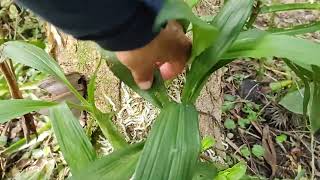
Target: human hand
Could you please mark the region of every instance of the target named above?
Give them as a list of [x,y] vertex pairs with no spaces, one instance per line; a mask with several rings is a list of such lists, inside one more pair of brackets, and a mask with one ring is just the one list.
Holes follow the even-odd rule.
[[137,49],[126,51],[119,51],[115,53],[120,62],[129,68],[134,79],[137,84],[140,88],[145,90],[150,88],[152,86],[153,78],[153,73],[156,68],[159,68],[162,76],[165,80],[170,79],[176,76],[183,71],[187,60],[189,58],[191,47],[191,42],[185,35],[182,27],[178,22],[174,21],[169,21],[166,27],[149,43],[143,47]]

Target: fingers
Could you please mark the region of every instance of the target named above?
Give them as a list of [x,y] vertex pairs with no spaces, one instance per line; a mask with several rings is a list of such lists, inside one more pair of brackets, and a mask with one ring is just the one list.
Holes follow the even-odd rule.
[[117,52],[116,54],[120,62],[124,65],[130,70],[135,82],[140,88],[141,89],[146,90],[150,88],[151,88],[153,81],[153,72],[155,68],[156,65],[152,62],[138,57],[142,57],[143,56],[136,55],[130,52]]

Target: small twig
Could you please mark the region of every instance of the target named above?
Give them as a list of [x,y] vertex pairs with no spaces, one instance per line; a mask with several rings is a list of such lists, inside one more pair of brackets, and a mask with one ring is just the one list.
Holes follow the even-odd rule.
[[312,157],[311,164],[311,179],[316,179],[314,178],[315,176],[315,160],[314,149],[315,151],[314,142],[314,136],[312,132],[310,133],[311,135],[311,153]]
[[247,28],[250,29],[252,28],[255,21],[258,16],[261,9],[261,2],[262,1],[258,0],[256,5],[255,5],[250,18],[247,24],[246,25]]
[[[23,99],[23,97],[21,91],[20,91],[14,74],[12,70],[6,61],[0,63],[0,69],[4,76],[6,80],[9,87],[10,93],[12,98],[17,99]],[[21,123],[22,121],[23,133],[27,140],[29,140],[29,135],[32,133],[36,133],[36,128],[34,122],[33,116],[29,113],[23,116]]]

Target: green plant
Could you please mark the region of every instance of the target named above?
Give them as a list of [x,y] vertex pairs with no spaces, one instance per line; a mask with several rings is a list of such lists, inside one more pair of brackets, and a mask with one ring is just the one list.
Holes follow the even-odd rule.
[[284,134],[280,134],[282,135],[276,136],[276,142],[278,143],[282,143],[286,141],[287,140],[287,136]]
[[252,154],[256,156],[258,158],[262,158],[265,153],[265,149],[260,145],[255,144],[252,148]]
[[225,128],[230,129],[235,129],[236,127],[236,125],[234,121],[230,119],[226,119],[228,120],[225,120],[224,124]]
[[[94,102],[95,74],[88,85],[88,99],[83,98],[66,78],[56,62],[41,49],[29,44],[21,42],[7,42],[2,45],[0,50],[1,56],[32,67],[53,76],[65,84],[80,101],[81,105],[76,105],[69,102],[60,103],[28,100],[0,101],[0,111],[0,122],[6,122],[13,118],[19,117],[26,113],[44,108],[50,108],[50,117],[55,134],[65,159],[70,167],[72,174],[72,179],[129,179],[134,173],[134,179],[198,179],[202,177],[209,179],[239,179],[245,174],[246,165],[242,163],[237,164],[233,168],[217,173],[215,168],[199,162],[198,156],[201,151],[201,147],[198,123],[198,113],[193,105],[210,74],[237,58],[258,58],[275,56],[281,58],[293,69],[302,80],[305,86],[303,112],[307,116],[307,107],[310,107],[309,117],[313,133],[320,128],[319,114],[320,100],[320,84],[319,80],[320,66],[319,57],[320,44],[286,35],[287,31],[275,34],[255,29],[243,28],[251,14],[251,10],[253,6],[253,0],[228,0],[218,14],[208,24],[195,16],[188,5],[181,1],[168,0],[165,4],[155,23],[155,29],[159,29],[168,20],[177,18],[185,27],[192,26],[193,40],[193,46],[190,61],[191,67],[186,76],[186,82],[182,95],[182,104],[171,102],[166,93],[166,89],[159,73],[155,73],[155,80],[151,89],[147,91],[140,90],[134,82],[129,70],[118,61],[113,53],[101,50],[102,55],[106,58],[108,64],[115,75],[141,96],[161,110],[160,114],[155,122],[148,138],[143,144],[128,145],[111,120],[113,113],[105,114],[96,108]],[[76,118],[71,114],[70,107],[86,110],[97,122],[106,138],[111,142],[115,151],[109,155],[98,159],[97,154]],[[257,118],[257,113],[248,107],[244,112],[248,113],[249,122]],[[245,157],[250,156],[250,150],[246,147],[241,149],[241,154]],[[257,156],[261,156],[261,149],[256,146]],[[195,1],[189,1],[193,5]]]
[[249,158],[249,157],[251,154],[249,148],[247,146],[243,146],[240,150],[241,155],[245,157],[245,158]]

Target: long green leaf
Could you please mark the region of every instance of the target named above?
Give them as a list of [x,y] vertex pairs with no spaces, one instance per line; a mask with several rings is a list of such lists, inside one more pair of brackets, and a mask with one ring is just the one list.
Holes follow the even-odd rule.
[[275,57],[286,58],[298,65],[301,66],[307,70],[312,71],[311,66],[312,65],[320,66],[320,44],[310,41],[290,36],[284,35],[275,35],[267,33],[263,31],[255,30],[243,32],[239,37],[232,47],[223,55],[223,59],[227,60],[232,59],[249,57],[254,58],[271,57]]
[[313,10],[320,10],[320,3],[289,3],[287,4],[277,4],[269,6],[265,6],[261,8],[260,12],[261,14],[268,13],[284,11],[295,10],[300,10],[304,9]]
[[128,86],[133,90],[136,92],[145,99],[147,100],[154,105],[159,108],[161,108],[170,101],[166,93],[166,89],[164,85],[163,81],[159,73],[156,73],[152,87],[148,90],[141,90],[136,84],[133,78],[129,69],[120,63],[120,62],[113,53],[111,53],[102,49],[101,50],[101,51],[109,66],[109,67],[114,74],[116,76]]
[[168,0],[157,17],[155,24],[155,29],[159,30],[168,20],[180,20],[185,21],[192,24],[193,38],[193,43],[192,52],[190,60],[192,62],[194,58],[200,54],[213,43],[216,38],[218,34],[217,28],[203,21],[199,18],[193,14],[192,10],[188,6],[186,3],[180,0]]
[[95,83],[97,76],[97,74],[101,65],[102,61],[103,60],[99,60],[98,64],[89,82],[87,89],[88,95],[88,100],[90,104],[91,102],[92,106],[95,106],[95,98],[94,100],[95,96],[94,98],[95,94],[95,87],[96,83]]
[[200,150],[200,138],[198,124],[198,114],[194,106],[190,105],[178,104],[171,103],[162,110],[155,123],[147,140],[136,169],[134,179],[141,180],[180,180],[191,179],[194,172]]
[[93,115],[96,121],[97,121],[100,128],[105,137],[109,140],[115,150],[117,150],[125,147],[128,146],[128,145],[123,135],[118,131],[117,127],[113,124],[112,120],[113,114],[104,113],[97,109],[95,109]]
[[186,102],[195,102],[195,101],[208,77],[209,77],[211,68],[219,61],[221,57],[228,49],[232,44],[237,37],[251,13],[252,8],[253,4],[253,0],[229,0],[215,18],[212,24],[220,30],[219,36],[213,45],[202,53],[193,63],[191,67],[190,71],[187,75],[187,79],[185,87],[183,93],[183,101]]
[[310,117],[311,129],[314,133],[320,129],[320,67],[318,66],[312,66],[312,68],[314,72],[314,80],[313,93],[311,105],[310,112]]
[[71,170],[72,174],[77,174],[81,172],[85,168],[92,162],[96,159],[96,155],[95,151],[88,138],[85,134],[79,122],[73,115],[71,111],[68,106],[64,102],[58,106],[53,107],[49,110],[50,118],[52,122],[52,126],[59,145],[65,159],[69,166]]
[[295,35],[309,33],[316,32],[320,30],[320,22],[314,22],[312,23],[299,25],[287,28],[273,28],[266,30],[269,32],[274,33],[272,34],[283,35]]
[[139,144],[131,145],[129,147],[116,151],[111,154],[97,160],[89,164],[87,167],[83,168],[82,172],[78,174],[74,174],[71,179],[78,180],[92,179],[93,180],[108,180],[106,179],[115,180],[129,180],[133,173],[142,149],[144,144],[140,143]]
[[0,123],[3,123],[15,118],[19,117],[23,115],[33,111],[37,111],[57,105],[58,104],[54,102],[40,101],[24,99],[13,99],[11,100],[0,100]]
[[75,96],[84,103],[86,103],[86,101],[81,95],[71,84],[67,79],[63,72],[55,60],[50,56],[42,49],[34,45],[29,44],[29,43],[18,41],[10,41],[1,45],[0,50],[0,55],[4,57],[5,58],[9,58],[16,62],[26,65],[39,70],[40,71],[51,75],[55,77],[66,85]]

